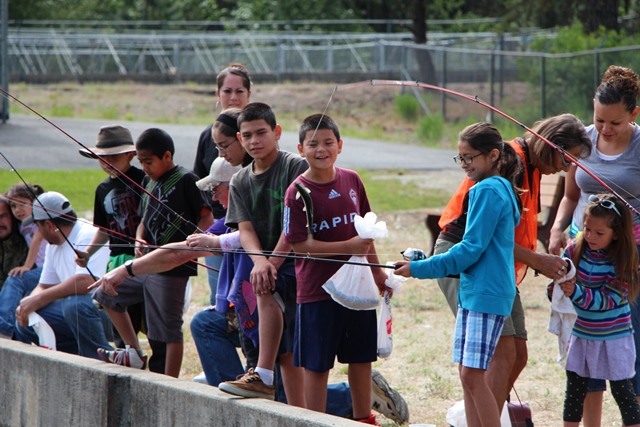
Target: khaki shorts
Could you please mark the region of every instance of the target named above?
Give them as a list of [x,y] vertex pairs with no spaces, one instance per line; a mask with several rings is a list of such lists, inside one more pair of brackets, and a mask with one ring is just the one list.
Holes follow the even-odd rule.
[[[522,339],[527,340],[527,333],[525,325],[525,318],[524,311],[520,296],[519,289],[517,291],[511,314],[505,320],[501,336],[512,336]],[[446,277],[437,279],[438,284],[445,297],[454,316],[456,315],[458,308],[458,298],[459,278]],[[446,252],[456,244],[442,239],[437,239],[434,249],[434,254],[441,254]]]

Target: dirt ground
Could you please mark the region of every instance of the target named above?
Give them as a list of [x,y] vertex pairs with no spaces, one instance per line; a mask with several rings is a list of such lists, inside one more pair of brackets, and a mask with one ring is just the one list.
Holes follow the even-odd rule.
[[[448,122],[459,123],[452,126],[445,125],[444,136],[439,140],[419,141],[417,136],[418,120],[406,120],[397,112],[396,95],[403,93],[412,94],[410,88],[388,85],[377,85],[373,87],[366,83],[352,88],[325,83],[290,83],[253,85],[251,100],[265,102],[272,106],[285,130],[296,131],[302,119],[310,114],[324,112],[337,120],[343,133],[358,137],[412,144],[428,144],[435,147],[452,148],[458,131],[466,125],[485,118],[489,110],[479,105],[457,97],[446,96],[446,115]],[[68,83],[33,85],[18,83],[10,86],[10,93],[47,117],[68,117],[108,119],[118,121],[132,121],[207,125],[219,111],[213,87],[188,83],[173,85],[150,85],[120,82],[108,85],[89,83],[82,84]],[[496,105],[512,111],[526,100],[529,88],[523,83],[510,83],[502,100],[496,100]],[[484,100],[490,100],[488,84],[452,84],[449,88],[471,96],[478,96]],[[430,113],[442,114],[442,94],[432,90],[420,89],[416,92],[423,96]],[[30,114],[26,110],[12,102],[11,113]]]
[[[392,300],[394,350],[388,359],[380,359],[374,365],[403,396],[407,402],[411,413],[411,423],[429,423],[441,427],[447,427],[446,412],[456,401],[463,399],[457,367],[451,362],[454,318],[435,280],[411,279],[404,283],[403,288]],[[530,404],[536,427],[561,425],[565,378],[564,370],[555,362],[558,350],[556,337],[547,331],[549,316],[549,304],[544,294],[547,280],[530,274],[520,288],[527,318],[529,362],[516,384],[516,391],[521,400]],[[424,223],[424,214],[420,211],[380,214],[378,219],[386,221],[390,236],[376,243],[382,262],[400,260],[400,251],[410,247],[428,249],[430,242]],[[185,358],[180,378],[189,380],[201,371],[193,342],[185,327]],[[202,271],[195,285],[192,302],[185,323],[198,311],[208,304],[208,287]],[[609,393],[605,393],[603,426],[620,426],[620,418],[617,408]],[[330,382],[347,381],[346,366],[337,363],[330,376]],[[378,421],[384,426],[395,426],[393,422],[379,415]],[[516,394],[511,392],[512,400],[517,401]]]
[[[412,423],[429,423],[442,427],[446,427],[446,412],[462,395],[457,369],[451,362],[451,354],[454,319],[435,281],[411,279],[393,299],[394,350],[390,357],[376,362],[375,366],[404,397],[409,405]],[[55,111],[59,114],[86,117],[180,123],[206,123],[216,112],[214,92],[209,88],[193,85],[157,86],[121,83],[110,86],[85,85],[81,90],[76,84],[39,86],[15,85],[11,91],[39,111]],[[415,143],[415,127],[393,114],[395,110],[394,98],[402,88],[387,86],[373,89],[366,87],[333,93],[333,84],[310,84],[257,85],[251,99],[270,103],[286,126],[293,130],[304,116],[326,109],[328,114],[339,117],[342,128],[357,132],[379,127],[385,139]],[[564,370],[556,363],[557,339],[546,330],[549,317],[549,305],[544,293],[547,280],[529,276],[520,288],[527,317],[529,362],[515,386],[521,400],[530,404],[536,427],[561,425],[561,418],[565,379]],[[389,237],[376,243],[382,262],[400,260],[400,251],[409,247],[428,249],[430,239],[424,225],[424,213],[419,211],[380,214],[390,230]],[[188,327],[189,321],[194,314],[208,305],[209,293],[205,272],[201,270],[200,275],[195,281],[190,309],[185,317],[185,354],[181,375],[181,379],[190,380],[202,370]],[[438,171],[422,173],[421,181],[428,186],[453,192],[452,182],[458,182],[461,176],[453,172],[446,175]],[[453,100],[447,105],[447,114],[461,120],[468,114],[484,117],[486,111],[467,101]],[[621,421],[616,406],[608,392],[605,396],[603,426],[619,426]],[[459,85],[455,89],[488,99],[486,85]],[[337,364],[330,377],[331,381],[346,381],[346,367]],[[511,98],[526,99],[527,87],[515,85],[508,92]],[[431,94],[428,104],[437,111],[441,95]],[[392,422],[380,417],[383,425],[392,427]]]

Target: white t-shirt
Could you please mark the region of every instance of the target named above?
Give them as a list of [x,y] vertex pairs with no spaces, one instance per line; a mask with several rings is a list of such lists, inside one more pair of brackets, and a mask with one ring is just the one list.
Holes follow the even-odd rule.
[[[90,274],[87,268],[81,268],[75,263],[76,256],[74,249],[81,251],[86,251],[94,236],[98,229],[91,225],[78,220],[67,237],[68,241],[73,245],[74,250],[66,241],[59,245],[48,244],[46,249],[44,265],[39,282],[40,284],[52,286],[60,283],[75,275],[82,274]],[[105,274],[107,265],[109,258],[109,248],[105,245],[93,254],[89,260],[88,267],[97,280]]]

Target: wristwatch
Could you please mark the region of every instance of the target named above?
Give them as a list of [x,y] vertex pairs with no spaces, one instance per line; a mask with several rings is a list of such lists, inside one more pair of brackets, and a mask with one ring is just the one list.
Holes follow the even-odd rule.
[[123,264],[125,267],[130,277],[134,277],[135,275],[133,272],[132,268],[133,264],[133,260],[128,260]]

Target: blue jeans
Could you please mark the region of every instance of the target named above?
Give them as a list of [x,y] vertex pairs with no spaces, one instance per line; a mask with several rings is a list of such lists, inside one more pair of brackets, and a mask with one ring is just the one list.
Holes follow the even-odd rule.
[[635,370],[635,375],[632,379],[632,383],[636,394],[636,396],[640,396],[640,304],[636,303],[634,304],[630,304],[632,325],[634,329],[634,341],[636,349]]
[[[193,318],[190,326],[192,334],[208,384],[217,387],[220,382],[232,380],[245,372],[237,352],[236,347],[240,346],[238,331],[228,331],[226,315],[215,311],[214,309],[208,308],[196,314]],[[327,406],[327,413],[343,417],[350,417],[352,413],[352,400],[349,385],[344,383],[328,385]]]
[[220,383],[234,379],[245,372],[236,349],[240,345],[237,331],[228,332],[226,315],[209,308],[196,314],[192,319],[190,326],[192,334],[208,384],[217,387]]
[[[97,353],[97,348],[113,349],[106,338],[101,314],[94,304],[90,294],[68,296],[55,301],[37,311],[52,328],[56,336],[56,350],[101,360]],[[38,343],[38,337],[32,327],[22,327],[16,323],[16,337],[26,343]]]
[[16,319],[15,312],[20,303],[21,299],[29,295],[38,284],[42,269],[41,267],[24,273],[22,277],[15,276],[11,276],[7,278],[0,292],[0,333],[9,337],[14,337],[14,332]]
[[209,267],[215,268],[217,270],[206,269],[207,273],[208,281],[210,289],[210,304],[215,306],[216,302],[217,284],[218,282],[219,272],[223,257],[216,255],[212,255],[204,258],[205,264]]

